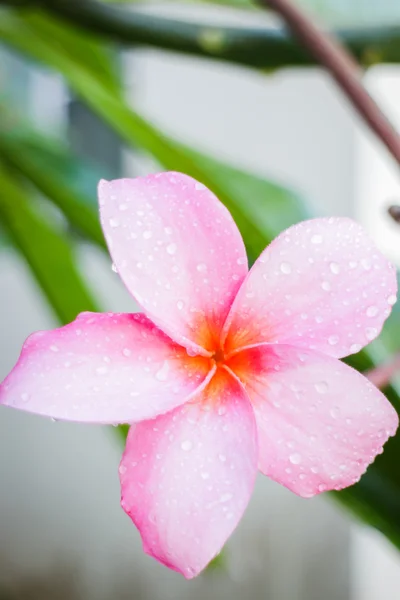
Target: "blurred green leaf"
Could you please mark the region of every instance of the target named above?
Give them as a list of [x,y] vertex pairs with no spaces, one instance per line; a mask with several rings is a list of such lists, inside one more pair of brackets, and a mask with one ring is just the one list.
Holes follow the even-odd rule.
[[[258,197],[264,198],[263,207],[271,210],[272,219],[280,226],[280,230],[302,218],[304,210],[291,193],[281,190],[269,199],[271,191],[277,192],[279,188],[268,183],[259,178],[244,174],[215,160],[189,148],[164,135],[137,112],[130,108],[119,94],[115,94],[100,82],[88,63],[83,66],[74,61],[69,54],[67,43],[60,50],[53,42],[58,32],[52,30],[50,19],[30,15],[19,19],[15,17],[0,22],[0,36],[16,46],[21,50],[33,54],[37,59],[45,62],[63,73],[72,87],[96,113],[112,126],[128,144],[141,147],[154,156],[164,168],[181,171],[191,175],[212,189],[231,211],[245,240],[250,260],[255,260],[266,244],[265,217],[262,225],[259,218],[253,219],[251,204],[248,200],[247,185],[252,182],[252,191],[257,190]],[[285,197],[290,203],[284,207],[281,202]],[[268,243],[272,236],[266,239]]]
[[[88,240],[100,246],[106,248],[98,217],[96,195],[97,184],[101,176],[95,168],[84,164],[74,157],[60,144],[56,140],[52,140],[31,131],[26,128],[20,128],[7,132],[2,130],[0,121],[0,157],[24,176],[61,210],[72,226]],[[0,107],[0,120],[3,113]]]
[[31,270],[57,316],[62,324],[72,321],[80,311],[96,311],[96,305],[85,285],[81,276],[75,265],[74,257],[67,239],[60,230],[52,227],[49,223],[42,219],[26,198],[26,192],[5,165],[0,162],[0,211],[1,223],[9,235],[15,246],[25,258]]

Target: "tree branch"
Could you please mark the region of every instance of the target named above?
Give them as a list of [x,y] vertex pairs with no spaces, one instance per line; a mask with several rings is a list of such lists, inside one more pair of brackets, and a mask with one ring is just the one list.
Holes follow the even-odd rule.
[[373,384],[379,388],[383,388],[389,385],[391,381],[400,370],[400,354],[396,354],[390,361],[373,369],[369,371],[364,373],[367,377]]
[[360,115],[386,147],[400,166],[400,137],[398,133],[365,88],[362,82],[363,72],[354,59],[338,41],[328,33],[322,32],[312,20],[290,0],[262,0],[264,5],[273,9],[283,18],[294,35],[320,64],[325,67],[337,82],[344,93]]
[[[151,15],[94,0],[0,0],[0,4],[11,5],[24,5],[35,8],[42,7],[49,13],[57,16],[89,31],[127,45],[143,45],[205,57],[209,57],[260,69],[271,69],[289,66],[299,66],[314,65],[317,61],[283,28],[226,27],[194,23],[188,20],[178,20]],[[373,62],[400,62],[400,26],[340,30],[335,33],[363,65]]]

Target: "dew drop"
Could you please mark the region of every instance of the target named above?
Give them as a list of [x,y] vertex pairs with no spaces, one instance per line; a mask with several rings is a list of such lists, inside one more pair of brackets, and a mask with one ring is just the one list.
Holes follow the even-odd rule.
[[113,263],[112,262],[111,268],[114,273],[118,273],[118,271],[116,265]]
[[227,502],[232,499],[233,496],[232,493],[224,493],[220,498],[220,502],[223,503]]
[[201,478],[205,480],[209,479],[210,476],[208,472],[202,472],[201,474]]
[[323,239],[322,235],[318,234],[314,234],[311,238],[311,243],[314,244],[321,244],[323,240]]
[[58,348],[56,345],[51,345],[50,348],[51,351],[54,352],[58,352],[59,349]]
[[339,264],[335,262],[331,262],[330,265],[330,269],[332,273],[336,275],[339,274],[340,270],[340,266]]
[[166,381],[168,377],[169,369],[169,361],[165,360],[161,368],[156,372],[155,376],[158,381]]
[[181,443],[181,447],[183,451],[187,452],[191,450],[193,446],[192,442],[190,440],[186,440]]
[[117,228],[119,226],[119,222],[118,220],[114,218],[110,218],[109,221],[110,226],[113,228]]
[[180,300],[180,301],[177,302],[177,306],[178,310],[182,310],[184,306],[184,302]]
[[196,268],[198,270],[196,271],[202,272],[206,272],[207,270],[207,265],[205,263],[202,263],[198,264]]
[[127,357],[131,356],[131,350],[128,348],[124,348],[122,352],[125,357]]
[[377,329],[372,327],[368,327],[370,328],[366,328],[365,332],[366,338],[370,341],[374,339],[377,335]]
[[144,239],[150,239],[152,236],[152,232],[148,230],[144,231],[142,235]]
[[327,281],[323,281],[321,284],[321,288],[325,291],[329,291],[331,290],[331,286],[329,282]]
[[27,402],[29,399],[29,394],[25,392],[24,392],[21,394],[21,398],[23,402]]
[[366,311],[366,315],[369,317],[374,317],[378,315],[379,309],[375,306],[369,306]]
[[330,415],[333,419],[337,419],[340,415],[340,408],[337,406],[333,406],[330,411]]
[[280,266],[280,269],[283,274],[289,274],[292,272],[292,268],[289,262],[282,262]]
[[332,346],[337,344],[339,340],[339,337],[336,335],[331,335],[330,337],[329,335],[328,342],[331,346],[332,344]]
[[361,262],[362,267],[366,270],[370,270],[371,268],[371,264],[369,260],[367,259],[362,259]]
[[329,387],[328,383],[324,381],[322,381],[315,383],[315,386],[314,386],[317,392],[321,394],[324,394],[328,392]]
[[107,367],[103,366],[96,368],[96,373],[102,375],[107,373],[108,369]]
[[170,243],[166,248],[166,250],[169,255],[173,255],[175,254],[177,249],[177,245],[174,243]]
[[120,475],[124,475],[127,471],[127,467],[126,466],[121,464],[122,465],[120,465],[118,470],[119,470]]
[[219,454],[218,457],[221,462],[225,462],[226,460],[226,456],[222,454]]
[[390,295],[387,299],[388,304],[391,306],[393,306],[396,302],[397,298],[396,295]]
[[289,456],[289,460],[292,464],[297,465],[301,463],[302,459],[301,455],[298,453],[294,453]]
[[350,346],[350,352],[352,353],[356,353],[360,351],[362,346],[359,344],[355,343]]

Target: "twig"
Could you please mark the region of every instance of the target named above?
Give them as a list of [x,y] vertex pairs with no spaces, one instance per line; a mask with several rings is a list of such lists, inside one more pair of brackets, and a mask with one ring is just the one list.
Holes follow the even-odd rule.
[[400,353],[398,353],[390,361],[367,372],[365,374],[371,382],[379,388],[383,388],[387,386],[391,381],[396,374],[400,371]]
[[344,93],[362,117],[386,147],[400,167],[400,136],[376,103],[368,93],[362,83],[362,70],[355,60],[339,42],[330,34],[321,30],[303,11],[293,4],[292,0],[261,0],[263,5],[276,11],[284,20],[294,35],[320,64],[324,66],[337,82]]

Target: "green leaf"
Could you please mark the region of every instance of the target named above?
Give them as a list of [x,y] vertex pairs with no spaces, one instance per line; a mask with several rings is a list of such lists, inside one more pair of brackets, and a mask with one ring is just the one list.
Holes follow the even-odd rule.
[[[49,33],[49,24],[46,18],[44,26],[42,16],[28,14],[19,20],[15,17],[0,22],[0,34],[24,52],[31,52],[34,56],[61,71],[74,89],[94,111],[114,128],[128,144],[142,147],[155,157],[164,168],[182,171],[194,177],[212,189],[232,213],[245,240],[250,260],[254,261],[266,244],[264,225],[250,215],[254,208],[250,208],[246,188],[250,180],[261,196],[271,193],[271,187],[259,178],[248,176],[247,181],[239,185],[237,179],[241,171],[226,167],[198,152],[190,149],[163,134],[129,106],[119,95],[114,93],[99,80],[88,64],[83,67],[70,57],[66,43],[61,50],[55,43],[56,32]],[[272,212],[275,221],[280,220],[282,228],[300,219],[304,213],[298,203],[292,200],[288,211],[279,211],[278,207],[280,200],[279,197]],[[266,239],[269,242],[272,236]]]
[[73,254],[66,238],[61,232],[42,219],[26,198],[26,192],[5,165],[0,162],[0,212],[1,222],[16,247],[25,258],[32,272],[59,320],[63,325],[73,320],[79,312],[87,310],[96,312],[96,305],[85,285],[76,267]]
[[[81,161],[74,157],[59,143],[24,127],[14,128],[9,131],[2,130],[2,124],[0,120],[0,157],[11,166],[24,176],[60,209],[73,227],[88,240],[104,248],[106,247],[99,222],[96,197],[97,184],[102,175],[93,167],[88,165],[84,166]],[[0,117],[8,114],[0,108]]]

